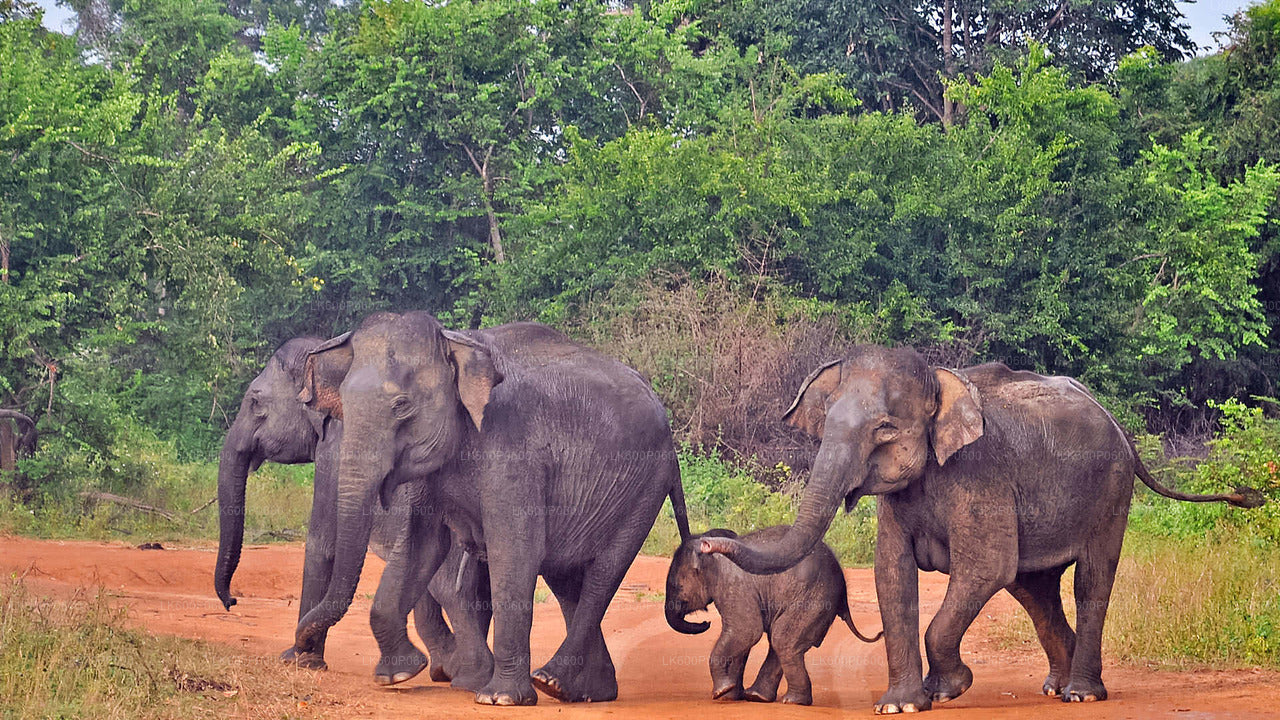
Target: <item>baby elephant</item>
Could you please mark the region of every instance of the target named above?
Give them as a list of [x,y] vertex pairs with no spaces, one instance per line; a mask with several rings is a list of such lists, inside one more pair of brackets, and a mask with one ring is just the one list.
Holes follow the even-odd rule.
[[[863,642],[875,642],[883,633],[869,639],[861,634],[852,622],[847,602],[845,577],[837,559],[829,547],[820,543],[794,567],[773,575],[752,575],[724,557],[698,553],[698,540],[704,537],[738,537],[731,530],[715,529],[686,540],[675,553],[668,573],[666,589],[666,617],[671,628],[690,635],[707,631],[709,622],[691,623],[684,618],[688,613],[706,608],[714,602],[724,625],[710,657],[714,699],[746,699],[759,702],[774,702],[781,678],[786,675],[788,690],[782,702],[806,705],[812,704],[811,684],[803,658],[809,648],[819,646],[837,614]],[[768,634],[770,650],[753,685],[743,692],[743,673],[748,654],[764,632]],[[789,528],[777,525],[748,534],[743,539],[770,542],[783,536]]]

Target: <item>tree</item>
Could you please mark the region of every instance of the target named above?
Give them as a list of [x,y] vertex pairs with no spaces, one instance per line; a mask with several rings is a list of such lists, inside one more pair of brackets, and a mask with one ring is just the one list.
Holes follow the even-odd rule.
[[1088,81],[1099,81],[1115,68],[1121,57],[1143,46],[1152,46],[1168,61],[1190,56],[1196,48],[1174,0],[937,0],[921,3],[898,0],[833,0],[829,2],[750,0],[745,3],[705,3],[697,12],[710,25],[718,26],[741,47],[759,43],[777,50],[803,73],[839,71],[867,106],[889,111],[912,107],[921,117],[949,124],[955,120],[955,107],[944,91],[946,80],[972,79],[989,71],[998,58],[1007,64],[1033,42],[1046,46],[1057,62]]

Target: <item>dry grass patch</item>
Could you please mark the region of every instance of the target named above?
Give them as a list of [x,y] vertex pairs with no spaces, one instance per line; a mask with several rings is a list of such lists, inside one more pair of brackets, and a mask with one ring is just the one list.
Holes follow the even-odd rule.
[[[1127,662],[1156,663],[1178,668],[1211,666],[1217,668],[1280,667],[1280,548],[1236,532],[1215,533],[1194,542],[1131,532],[1119,565],[1105,630],[1103,649],[1108,658]],[[1006,647],[1039,647],[1031,623],[1023,612],[1011,614],[996,633]],[[1075,622],[1070,569],[1064,577],[1063,595],[1069,621]]]
[[97,720],[148,718],[193,718],[226,717],[265,718],[315,717],[315,710],[341,704],[317,693],[315,675],[262,659],[245,656],[212,644],[175,638],[151,636],[126,627],[127,611],[105,594],[85,592],[67,600],[44,598],[29,590],[20,577],[0,584],[0,718],[93,718]]

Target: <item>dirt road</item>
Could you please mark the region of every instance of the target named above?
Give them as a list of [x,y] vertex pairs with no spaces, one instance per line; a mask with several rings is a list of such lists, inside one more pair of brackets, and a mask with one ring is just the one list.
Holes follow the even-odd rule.
[[[863,645],[838,622],[822,646],[807,655],[816,705],[811,708],[711,701],[707,656],[719,627],[699,636],[683,636],[669,629],[663,619],[662,598],[667,560],[639,557],[605,617],[604,630],[618,673],[619,701],[595,705],[564,705],[543,696],[535,708],[488,708],[474,705],[471,695],[429,682],[425,673],[397,688],[378,688],[370,678],[378,654],[367,625],[368,608],[382,564],[371,557],[351,612],[330,633],[327,673],[314,673],[313,701],[304,712],[317,717],[434,717],[801,718],[871,715],[871,706],[888,684],[882,643]],[[225,613],[212,591],[213,548],[194,547],[144,551],[126,545],[0,538],[0,570],[25,576],[26,585],[39,595],[66,596],[81,588],[103,587],[131,608],[130,621],[151,633],[206,639],[252,655],[274,656],[290,643],[296,619],[303,553],[301,545],[247,547],[232,588],[240,603]],[[1275,698],[1280,673],[1257,671],[1167,672],[1109,663],[1104,676],[1111,694],[1109,702],[1070,706],[1038,694],[1047,665],[1038,647],[1006,649],[991,639],[991,629],[999,616],[1021,610],[1004,593],[990,603],[966,637],[963,652],[976,677],[974,687],[959,699],[938,707],[938,717],[953,718],[1241,718],[1280,717]],[[549,657],[563,637],[564,626],[553,598],[536,606],[532,643],[535,666]],[[855,620],[864,631],[880,629],[870,570],[848,570],[850,602]],[[929,573],[921,578],[923,628],[945,592],[945,576]],[[749,683],[764,654],[758,646],[747,669]]]

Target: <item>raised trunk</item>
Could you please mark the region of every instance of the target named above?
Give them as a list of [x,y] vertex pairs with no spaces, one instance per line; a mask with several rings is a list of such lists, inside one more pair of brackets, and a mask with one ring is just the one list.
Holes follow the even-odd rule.
[[825,442],[819,451],[794,524],[781,539],[773,542],[744,542],[727,538],[704,538],[703,552],[721,552],[746,571],[755,574],[774,574],[794,566],[822,539],[846,494],[844,478],[849,477],[850,463],[855,454],[848,450],[848,443]]
[[328,589],[323,599],[301,620],[297,629],[295,647],[308,652],[325,631],[342,618],[352,602],[360,577],[368,548],[380,488],[391,468],[392,438],[385,432],[371,432],[368,427],[357,429],[349,419],[345,424],[339,467],[336,544],[333,569]]
[[218,484],[220,539],[215,571],[215,589],[226,610],[236,604],[235,598],[231,597],[229,587],[240,558],[243,540],[246,482],[254,457],[254,448],[248,429],[235,422],[225,441],[220,456]]

